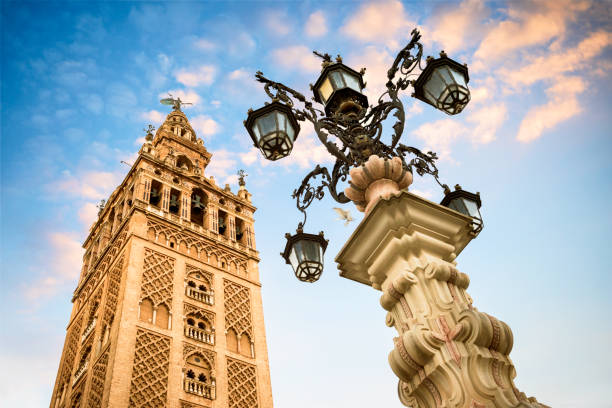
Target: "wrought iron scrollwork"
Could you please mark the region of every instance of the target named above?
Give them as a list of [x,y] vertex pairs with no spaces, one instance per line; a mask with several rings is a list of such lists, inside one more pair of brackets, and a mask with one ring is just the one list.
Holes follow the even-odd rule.
[[[323,199],[326,188],[334,200],[340,203],[346,203],[350,201],[342,192],[337,191],[339,181],[346,181],[350,168],[362,165],[372,154],[385,158],[400,157],[406,170],[421,175],[430,174],[442,188],[447,186],[440,183],[436,165],[437,155],[432,152],[423,153],[417,148],[398,143],[403,133],[406,118],[403,104],[398,95],[399,91],[407,89],[412,83],[410,77],[416,68],[422,69],[423,45],[419,42],[421,35],[416,28],[411,33],[411,40],[397,55],[387,74],[386,90],[379,98],[376,106],[371,106],[356,113],[346,114],[338,113],[328,116],[302,94],[283,84],[269,80],[260,70],[255,75],[257,81],[263,83],[266,94],[274,101],[279,101],[289,106],[298,121],[310,121],[318,138],[328,151],[336,160],[331,172],[325,167],[318,165],[304,178],[299,188],[295,189],[292,196],[296,201],[296,206],[304,215],[304,224],[306,220],[306,210],[315,199]],[[391,143],[387,144],[382,141],[383,131],[383,123],[390,115],[396,119],[391,137]],[[321,54],[315,51],[315,55],[322,57],[324,66],[331,64],[331,55]],[[338,55],[337,62],[343,61]],[[330,139],[332,136],[339,144]]]

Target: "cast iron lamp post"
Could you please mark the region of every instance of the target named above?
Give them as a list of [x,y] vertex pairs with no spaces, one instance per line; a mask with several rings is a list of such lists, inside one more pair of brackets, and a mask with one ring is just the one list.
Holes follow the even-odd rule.
[[[272,101],[261,108],[248,111],[248,116],[244,124],[256,147],[260,149],[266,159],[279,160],[290,154],[300,129],[299,122],[310,121],[320,141],[337,160],[331,170],[318,165],[304,178],[302,184],[293,193],[298,209],[305,215],[295,235],[286,234],[287,242],[283,256],[287,263],[291,264],[298,279],[308,282],[319,280],[323,267],[323,254],[327,245],[322,232],[318,235],[303,233],[303,227],[306,221],[306,210],[315,198],[321,200],[326,187],[334,200],[343,204],[353,200],[359,208],[362,203],[338,190],[338,182],[347,180],[350,170],[362,166],[373,156],[388,160],[398,158],[402,161],[398,180],[415,171],[421,176],[429,173],[444,190],[446,195],[441,204],[473,218],[473,235],[478,234],[482,228],[482,219],[479,212],[480,196],[459,189],[451,193],[447,185],[440,183],[435,162],[437,155],[431,151],[424,153],[418,149],[399,143],[405,124],[404,106],[397,94],[412,85],[412,96],[450,115],[460,114],[471,98],[467,84],[469,80],[467,67],[451,59],[442,51],[439,58],[427,57],[425,67],[421,66],[423,51],[418,30],[413,29],[411,40],[398,54],[387,73],[386,91],[379,97],[376,105],[368,105],[368,99],[363,93],[365,68],[357,71],[343,64],[340,55],[333,62],[329,54],[313,53],[322,58],[322,72],[312,88],[315,104],[300,93],[283,84],[269,80],[259,70],[255,75]],[[383,124],[390,114],[397,118],[389,143],[382,142]],[[409,79],[418,66],[422,71],[416,80]],[[320,184],[313,186],[317,176],[321,176]],[[359,189],[349,181],[352,188]]]

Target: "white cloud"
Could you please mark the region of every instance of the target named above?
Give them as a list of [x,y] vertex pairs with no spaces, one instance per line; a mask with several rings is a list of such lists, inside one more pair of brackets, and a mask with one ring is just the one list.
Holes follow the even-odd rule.
[[444,119],[433,122],[425,123],[411,133],[425,142],[425,146],[421,151],[432,151],[437,153],[440,160],[454,161],[451,157],[451,146],[457,139],[466,135],[467,131],[466,127],[457,121],[452,119]]
[[25,294],[28,299],[33,300],[37,300],[54,295],[62,286],[69,282],[73,281],[79,276],[84,250],[74,234],[57,232],[48,235],[48,241],[51,250],[52,258],[48,260],[39,279],[31,281],[25,289]]
[[153,124],[158,126],[164,122],[166,115],[163,113],[159,111],[155,110],[149,110],[151,111],[141,113],[141,118],[147,120],[149,120]]
[[199,49],[205,51],[210,51],[216,49],[217,47],[215,43],[207,39],[203,38],[199,38],[194,41],[194,46]]
[[560,77],[554,85],[547,89],[548,101],[546,104],[532,108],[528,112],[521,123],[516,139],[525,143],[531,142],[539,138],[545,130],[549,129],[581,112],[582,109],[577,99],[577,95],[585,90],[585,83],[580,77]]
[[231,183],[234,174],[237,170],[237,158],[236,160],[237,153],[232,152],[224,149],[214,151],[209,165],[205,169],[206,174],[215,178],[218,185],[222,186],[226,183]]
[[392,48],[398,48],[399,44],[398,41],[407,37],[416,24],[407,17],[402,3],[397,0],[390,0],[388,1],[380,1],[363,4],[346,22],[339,30],[345,35],[363,42],[369,42],[384,43]]
[[121,180],[121,175],[116,173],[97,171],[91,171],[85,172],[76,176],[65,170],[60,179],[47,185],[47,189],[52,193],[65,193],[69,196],[85,199],[102,199],[108,197]]
[[78,211],[78,216],[83,226],[88,227],[95,221],[97,220],[99,210],[95,204],[91,202],[86,202]]
[[198,135],[211,136],[219,132],[220,128],[219,124],[213,119],[206,115],[198,115],[191,118],[190,122],[192,126]]
[[307,73],[319,73],[321,68],[321,60],[313,54],[312,50],[303,45],[296,45],[280,48],[272,51],[272,56],[278,64],[286,68],[298,69]]
[[324,35],[328,32],[326,17],[322,11],[316,11],[311,14],[305,24],[304,30],[307,36],[312,37],[320,37]]
[[466,121],[475,125],[475,127],[469,131],[469,137],[474,144],[486,144],[495,140],[496,133],[507,118],[508,117],[507,110],[505,103],[501,102],[497,104],[486,106],[476,111],[472,111],[467,118]]
[[168,94],[170,94],[175,98],[180,98],[182,102],[192,103],[190,105],[186,105],[180,109],[188,109],[198,104],[201,100],[200,96],[195,92],[191,90],[174,89],[164,93],[160,93],[158,96],[161,98],[168,98]]
[[269,30],[275,35],[284,36],[290,33],[291,27],[289,23],[287,14],[285,11],[273,10],[263,10],[264,17],[264,21],[267,28]]
[[183,69],[176,72],[175,74],[176,80],[186,86],[191,87],[197,87],[201,85],[209,85],[213,83],[217,70],[215,66],[211,65],[203,65],[192,70]]

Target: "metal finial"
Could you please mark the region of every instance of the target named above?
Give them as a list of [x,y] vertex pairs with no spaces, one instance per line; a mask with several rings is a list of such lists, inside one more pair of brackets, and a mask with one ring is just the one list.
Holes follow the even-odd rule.
[[246,185],[245,178],[249,175],[242,169],[240,169],[237,173],[239,177],[238,184],[239,182],[239,186],[243,187]]

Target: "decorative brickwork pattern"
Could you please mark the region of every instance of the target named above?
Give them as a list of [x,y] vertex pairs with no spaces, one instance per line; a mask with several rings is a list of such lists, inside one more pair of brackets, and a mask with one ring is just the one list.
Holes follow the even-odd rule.
[[227,358],[227,365],[228,391],[229,408],[258,408],[256,376],[256,367],[237,360]]
[[62,372],[62,381],[66,382],[70,379],[74,363],[74,361],[78,348],[80,341],[80,333],[83,317],[79,317],[75,322],[69,333],[68,338],[66,352],[64,359],[64,364]]
[[[109,265],[113,262],[126,240],[128,232],[125,230],[117,235],[111,247],[102,260],[94,270],[89,272],[92,275],[84,279],[82,285],[74,292],[79,295],[79,299],[83,302],[88,298],[92,290],[97,284],[107,269]],[[92,267],[96,263],[92,262]]]
[[248,288],[228,280],[224,280],[224,296],[225,318],[225,330],[233,329],[237,335],[248,334],[251,339],[253,339],[252,327],[251,310],[250,293]]
[[149,249],[145,247],[145,254],[140,301],[146,298],[150,299],[154,306],[165,304],[171,311],[174,268],[175,259]]
[[129,404],[129,408],[165,408],[167,396],[168,378],[170,343],[170,339],[144,330],[139,329],[137,333],[135,355],[132,376]]
[[107,326],[113,321],[117,306],[122,274],[124,259],[122,255],[109,274],[108,279],[109,279],[103,321],[104,325]]
[[247,258],[226,250],[220,247],[213,242],[202,239],[196,235],[192,234],[185,230],[179,230],[169,225],[150,219],[148,219],[148,229],[154,232],[156,239],[162,234],[166,237],[166,240],[175,240],[178,246],[185,245],[189,254],[194,257],[206,260],[214,254],[220,262],[224,262],[229,265],[232,261],[237,265],[237,269],[244,269],[246,272],[248,264]]
[[91,387],[88,395],[87,408],[100,408],[102,405],[102,401],[107,367],[109,355],[108,349],[98,360],[94,366],[91,376]]

